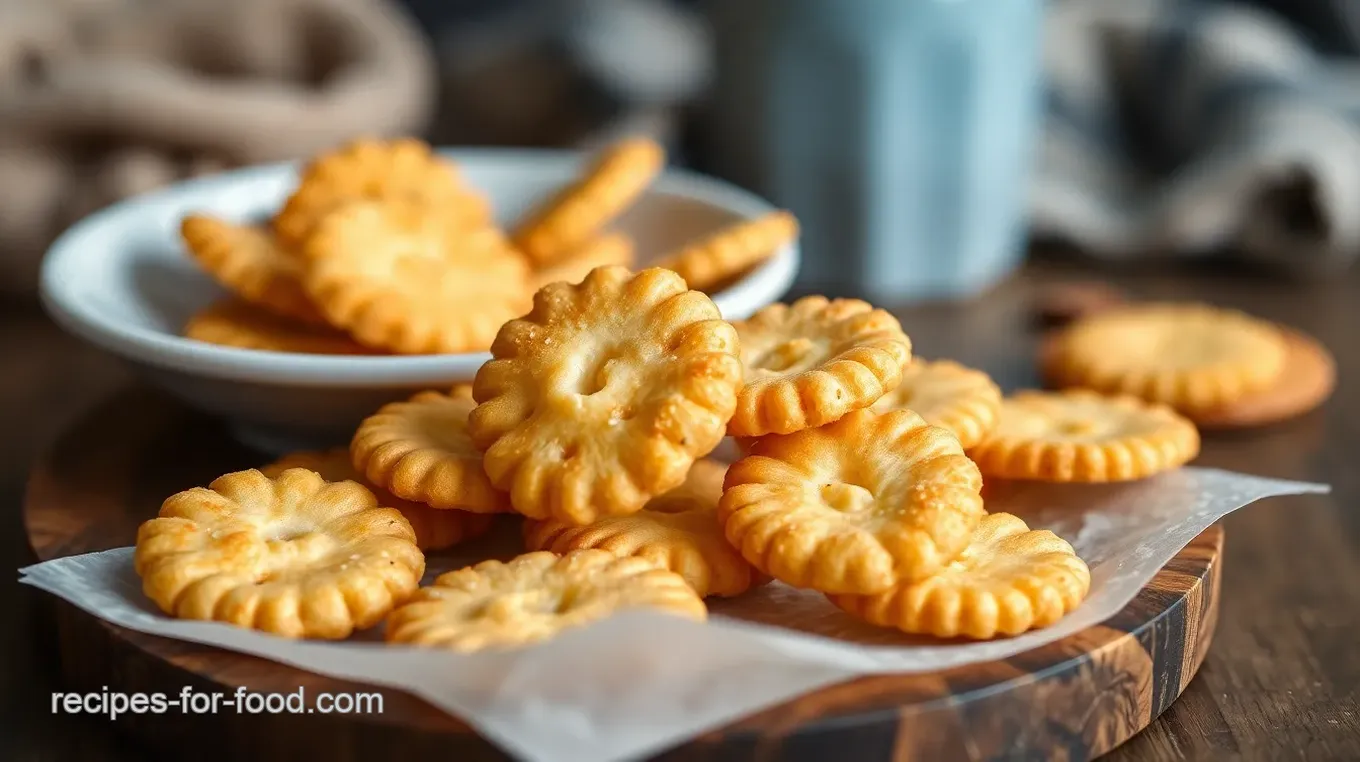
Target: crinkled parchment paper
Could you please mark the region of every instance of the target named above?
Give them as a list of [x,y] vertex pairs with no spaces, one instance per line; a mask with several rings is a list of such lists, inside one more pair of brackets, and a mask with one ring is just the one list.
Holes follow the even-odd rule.
[[[298,642],[215,623],[180,621],[163,616],[141,593],[128,548],[59,559],[21,569],[22,581],[58,595],[91,614],[133,630],[219,646],[344,679],[402,688],[466,720],[511,753],[527,760],[565,762],[631,759],[670,746],[709,729],[831,683],[874,672],[924,672],[1012,656],[1070,635],[1115,615],[1187,542],[1228,513],[1267,496],[1325,492],[1326,486],[1261,478],[1201,468],[1185,468],[1141,482],[1106,486],[1010,484],[988,498],[988,510],[1016,513],[1036,528],[1049,528],[1072,543],[1092,569],[1092,591],[1082,606],[1055,626],[1013,638],[979,643],[943,643],[859,624],[830,605],[821,595],[773,584],[733,600],[710,600],[711,621],[697,623],[653,613],[629,612],[524,650],[466,655],[384,646],[367,639],[340,643]],[[431,575],[467,559],[430,557]]]

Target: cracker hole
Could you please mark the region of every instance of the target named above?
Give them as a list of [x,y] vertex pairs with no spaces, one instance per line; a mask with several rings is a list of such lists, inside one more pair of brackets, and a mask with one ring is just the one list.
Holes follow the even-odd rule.
[[313,527],[298,523],[296,524],[287,525],[276,527],[273,531],[268,533],[266,539],[279,542],[292,542],[311,534],[315,531]]
[[787,370],[802,362],[815,347],[814,342],[806,337],[800,337],[782,343],[771,349],[755,363],[757,367],[774,372],[779,372]]
[[1059,425],[1058,430],[1060,434],[1071,436],[1077,436],[1090,434],[1095,428],[1095,423],[1091,421],[1067,421]]
[[820,491],[823,502],[829,507],[842,512],[853,513],[865,510],[874,503],[874,496],[872,492],[864,487],[850,482],[832,482],[823,484]]
[[590,396],[599,393],[607,387],[615,366],[619,362],[617,353],[610,352],[603,355],[594,363],[592,368],[584,375],[581,386],[580,393],[586,396]]

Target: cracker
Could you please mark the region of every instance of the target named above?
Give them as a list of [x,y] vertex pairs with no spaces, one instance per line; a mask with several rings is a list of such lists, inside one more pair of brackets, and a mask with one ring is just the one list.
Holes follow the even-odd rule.
[[484,534],[491,526],[492,517],[463,511],[439,510],[423,504],[401,499],[368,481],[353,467],[349,450],[345,447],[322,451],[306,451],[292,453],[260,469],[265,476],[272,478],[291,468],[301,468],[313,471],[329,482],[354,481],[370,490],[380,506],[397,509],[408,521],[414,532],[416,545],[423,551],[445,549]]
[[419,393],[407,401],[388,404],[362,422],[352,440],[350,450],[353,463],[367,478],[402,498],[423,503],[437,509],[454,509],[478,513],[506,512],[510,510],[508,496],[492,486],[482,468],[483,453],[473,445],[467,430],[468,415],[476,405],[472,398],[470,385],[460,385],[447,394],[430,391]]
[[289,637],[339,639],[378,623],[397,604],[414,592],[424,569],[424,557],[415,544],[411,526],[398,510],[379,506],[371,491],[354,482],[327,483],[319,474],[303,469],[290,469],[272,479],[253,469],[221,476],[205,488],[193,488],[166,499],[157,517],[140,525],[136,543],[135,569],[143,581],[143,590],[164,612],[182,619],[218,621]]
[[727,431],[736,438],[776,433],[784,434],[827,424],[854,410],[868,407],[898,384],[911,358],[911,343],[894,317],[860,300],[808,296],[790,304],[771,304],[747,320],[734,323],[739,335],[746,382]]
[[463,186],[455,165],[433,154],[425,143],[412,139],[383,140],[360,139],[315,158],[302,170],[297,188],[274,220],[274,229],[281,240],[294,247],[301,247],[320,221],[329,213],[353,201],[393,199],[428,205],[458,224],[478,228],[491,220],[491,207],[484,197]]
[[604,516],[635,513],[651,498],[682,484],[694,459],[712,451],[721,440],[742,380],[736,332],[706,295],[687,289],[682,279],[670,270],[650,269],[634,274],[621,267],[599,267],[580,284],[553,283],[535,294],[533,312],[504,326],[492,346],[493,360],[481,367],[474,382],[474,396],[481,403],[468,418],[473,441],[485,450],[484,467],[494,486],[510,492],[514,509],[527,516],[584,526]]
[[555,282],[579,283],[596,267],[611,265],[631,267],[635,259],[635,245],[631,238],[621,233],[609,233],[589,241],[559,263],[535,271],[531,277],[531,287],[536,290]]
[[953,433],[965,449],[974,445],[995,426],[1001,399],[1000,389],[987,374],[949,360],[927,361],[917,357],[909,364],[898,386],[885,394],[870,407],[877,412],[899,409],[909,409],[921,415],[928,424],[946,429]]
[[530,215],[513,233],[514,244],[539,268],[554,264],[593,238],[643,192],[664,167],[665,153],[661,146],[648,139],[635,138],[621,141],[602,152],[577,181],[552,197]]
[[702,621],[707,613],[702,601],[680,576],[637,557],[620,558],[601,550],[577,550],[563,556],[541,551],[522,555],[509,562],[489,561],[441,575],[432,586],[422,588],[404,605],[392,613],[387,622],[386,637],[389,642],[467,652],[493,648],[515,648],[547,640],[568,629],[584,626],[625,610],[645,609]]
[[1107,397],[1087,390],[1070,390],[1058,393],[1023,391],[1003,399],[995,429],[968,453],[986,476],[1059,482],[1102,482],[1135,480],[1178,467],[1198,455],[1200,440],[1195,425],[1166,406],[1150,404],[1130,396]]
[[344,333],[328,327],[298,322],[276,316],[237,298],[228,298],[215,303],[191,317],[183,330],[183,335],[187,338],[223,346],[268,351],[310,354],[339,354],[348,355],[371,354],[380,352],[360,345]]
[[1261,391],[1250,393],[1232,402],[1217,407],[1193,412],[1190,416],[1200,429],[1228,429],[1268,425],[1300,416],[1320,406],[1331,396],[1336,384],[1336,370],[1335,361],[1325,347],[1314,339],[1297,331],[1281,327],[1287,348],[1284,369],[1274,383]]
[[529,302],[528,267],[494,229],[470,231],[449,224],[448,220],[425,205],[390,202],[357,202],[327,215],[303,249],[310,263],[303,281],[314,302],[332,324],[344,329],[364,344],[383,347],[402,354],[460,353],[486,350],[500,325],[526,310]]
[[901,584],[874,595],[829,595],[834,604],[859,619],[875,625],[896,628],[906,633],[931,635],[942,638],[961,637],[983,639],[1015,635],[1054,624],[1078,606],[1090,589],[1090,571],[1068,543],[1047,530],[1030,530],[1022,520],[1009,514],[999,513],[986,516],[976,528],[966,549],[936,574],[918,582]]
[[788,211],[779,211],[728,227],[665,256],[655,265],[675,271],[685,279],[690,288],[711,293],[746,271],[771,257],[780,249],[795,240],[798,235],[797,219]]
[[1074,323],[1055,337],[1043,359],[1046,378],[1057,387],[1081,387],[1112,394],[1121,393],[1168,405],[1184,412],[1213,409],[1269,387],[1283,371],[1286,347],[1279,328],[1239,312],[1194,304],[1150,304],[1133,305],[1106,310]]
[[313,324],[325,324],[323,320],[302,286],[302,265],[295,253],[287,249],[265,227],[233,224],[207,215],[190,214],[181,221],[181,235],[192,258],[221,284],[241,298],[276,315]]
[[712,460],[698,460],[682,485],[649,501],[641,511],[629,516],[608,517],[581,528],[553,520],[525,522],[525,541],[528,549],[566,553],[577,549],[597,548],[621,557],[638,556],[681,575],[700,597],[738,595],[766,581],[726,540],[716,514],[726,466]]
[[985,513],[980,495],[982,477],[949,431],[927,425],[914,411],[892,411],[880,414],[861,409],[823,427],[761,438],[752,445],[751,454],[730,467],[718,512],[727,538],[754,567],[792,586],[832,593],[878,593],[902,581],[920,580],[940,570],[967,545],[972,530]]

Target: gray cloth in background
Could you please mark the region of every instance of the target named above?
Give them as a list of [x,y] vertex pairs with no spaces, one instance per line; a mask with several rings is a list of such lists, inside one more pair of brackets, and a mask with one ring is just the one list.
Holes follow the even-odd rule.
[[1271,9],[1294,22],[1322,49],[1330,53],[1360,55],[1360,4],[1354,0],[1245,0],[1253,4]]
[[1166,0],[1055,0],[1047,22],[1044,60],[1048,82],[1048,108],[1032,198],[1034,235],[1064,239],[1099,257],[1118,259],[1168,254],[1193,256],[1228,250],[1299,273],[1324,273],[1346,267],[1360,252],[1360,62],[1321,56],[1287,22],[1265,10],[1231,3]]

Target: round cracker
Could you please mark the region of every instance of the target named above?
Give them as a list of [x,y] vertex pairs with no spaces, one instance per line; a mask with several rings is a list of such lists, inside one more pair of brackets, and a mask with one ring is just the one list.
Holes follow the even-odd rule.
[[181,235],[192,258],[222,285],[246,301],[283,317],[314,324],[324,324],[324,320],[311,301],[302,285],[302,265],[295,253],[287,248],[267,228],[251,225],[239,225],[206,215],[190,214],[181,221]]
[[441,510],[419,503],[401,499],[367,480],[353,465],[349,449],[342,447],[321,451],[303,451],[290,453],[276,461],[259,469],[266,476],[272,478],[291,468],[301,468],[315,472],[329,482],[353,481],[369,489],[381,506],[398,510],[411,525],[417,546],[421,551],[442,550],[484,534],[491,526],[492,516],[455,510]]
[[1276,326],[1237,311],[1192,303],[1140,303],[1102,311],[1073,323],[1056,335],[1044,356],[1044,376],[1055,386],[1093,389],[1108,394],[1127,394],[1187,412],[1217,408],[1272,386],[1283,369],[1285,350],[1283,338]]
[[298,186],[275,218],[273,228],[280,240],[293,247],[301,247],[315,228],[328,214],[354,201],[396,199],[428,205],[472,228],[487,223],[492,217],[489,202],[481,195],[463,186],[456,165],[432,152],[427,144],[415,139],[404,138],[392,140],[359,139],[316,157],[301,170]]
[[527,266],[495,228],[468,230],[427,205],[395,200],[374,202],[355,202],[325,216],[302,251],[309,262],[303,281],[312,299],[328,320],[370,346],[382,346],[402,354],[437,354],[481,351],[489,347],[501,325],[527,310],[530,300]]
[[141,524],[136,542],[133,567],[142,580],[144,593],[167,614],[182,619],[223,622],[293,638],[342,639],[378,623],[416,589],[426,565],[409,522],[396,509],[380,506],[370,490],[350,480],[332,483],[310,470],[292,467],[271,478],[254,469],[220,476],[205,488],[195,487],[172,496],[162,504],[158,517]]
[[957,438],[942,428],[930,426],[914,411],[897,410],[880,413],[859,409],[831,424],[790,434],[760,437],[747,456],[728,469],[718,511],[727,539],[754,567],[789,585],[829,593],[872,594],[882,592],[905,580],[918,581],[941,571],[968,545],[970,533],[986,513],[979,492],[983,481],[977,466],[965,456]]
[[916,356],[905,370],[900,384],[880,397],[870,408],[877,412],[899,409],[909,409],[919,414],[930,425],[941,427],[953,433],[965,449],[977,444],[995,425],[1002,397],[1000,389],[986,373],[963,366],[951,360],[928,361]]
[[1086,564],[1076,555],[1071,545],[1047,530],[1032,530],[1019,518],[1002,512],[986,516],[974,531],[966,550],[937,574],[920,581],[901,584],[875,595],[831,595],[828,599],[854,617],[879,626],[894,627],[907,633],[927,634],[943,638],[965,637],[979,640],[1012,635],[1052,625],[1078,606],[1090,588],[1090,573]]
[[1104,482],[1136,480],[1179,467],[1199,454],[1200,439],[1194,424],[1167,406],[1150,403],[1128,395],[1108,396],[1081,388],[1055,392],[1021,391],[1003,399],[995,428],[968,453],[985,477],[1061,482]]
[[389,617],[385,633],[387,642],[462,652],[521,647],[549,639],[566,630],[586,625],[625,610],[644,609],[700,621],[708,616],[704,604],[681,576],[638,557],[618,557],[602,549],[576,550],[562,556],[548,552],[527,553],[507,562],[492,560],[441,575],[434,584],[420,589]]
[[636,514],[603,518],[585,526],[574,526],[558,520],[525,520],[524,537],[527,548],[563,554],[579,549],[598,548],[622,557],[639,556],[681,575],[700,597],[738,595],[769,580],[746,561],[726,539],[717,517],[717,506],[722,493],[726,465],[707,459],[696,461],[684,484],[651,500]]
[[1313,338],[1295,330],[1280,326],[1287,347],[1284,369],[1273,386],[1222,406],[1195,413],[1189,417],[1201,428],[1229,429],[1268,425],[1297,417],[1320,406],[1333,392],[1336,382],[1336,363],[1326,348]]
[[480,368],[474,382],[474,395],[480,404],[467,419],[472,439],[487,452],[482,463],[493,484],[509,493],[515,510],[534,519],[554,518],[575,525],[588,524],[603,516],[636,513],[650,498],[681,485],[696,458],[711,452],[721,441],[743,379],[736,330],[724,320],[710,298],[688,288],[676,273],[655,267],[635,274],[619,266],[595,268],[580,284],[554,283],[536,293],[532,313],[504,325],[492,346],[493,359]]
[[183,328],[183,335],[187,338],[214,344],[244,349],[305,354],[371,354],[379,352],[359,344],[342,332],[326,327],[296,322],[270,314],[243,300],[228,298],[214,304],[194,315]]
[[469,385],[459,385],[446,394],[430,391],[418,393],[409,400],[387,404],[360,424],[349,447],[354,466],[372,482],[399,497],[443,510],[454,509],[477,513],[510,512],[508,496],[494,488],[482,468],[482,452],[474,446],[467,432],[468,415],[476,407]]
[[728,433],[735,437],[787,434],[828,424],[855,410],[866,408],[898,385],[911,359],[911,342],[894,316],[861,300],[808,296],[789,304],[777,303],[762,309],[746,320],[733,322],[739,336],[745,383],[739,395],[736,412],[728,424]]

